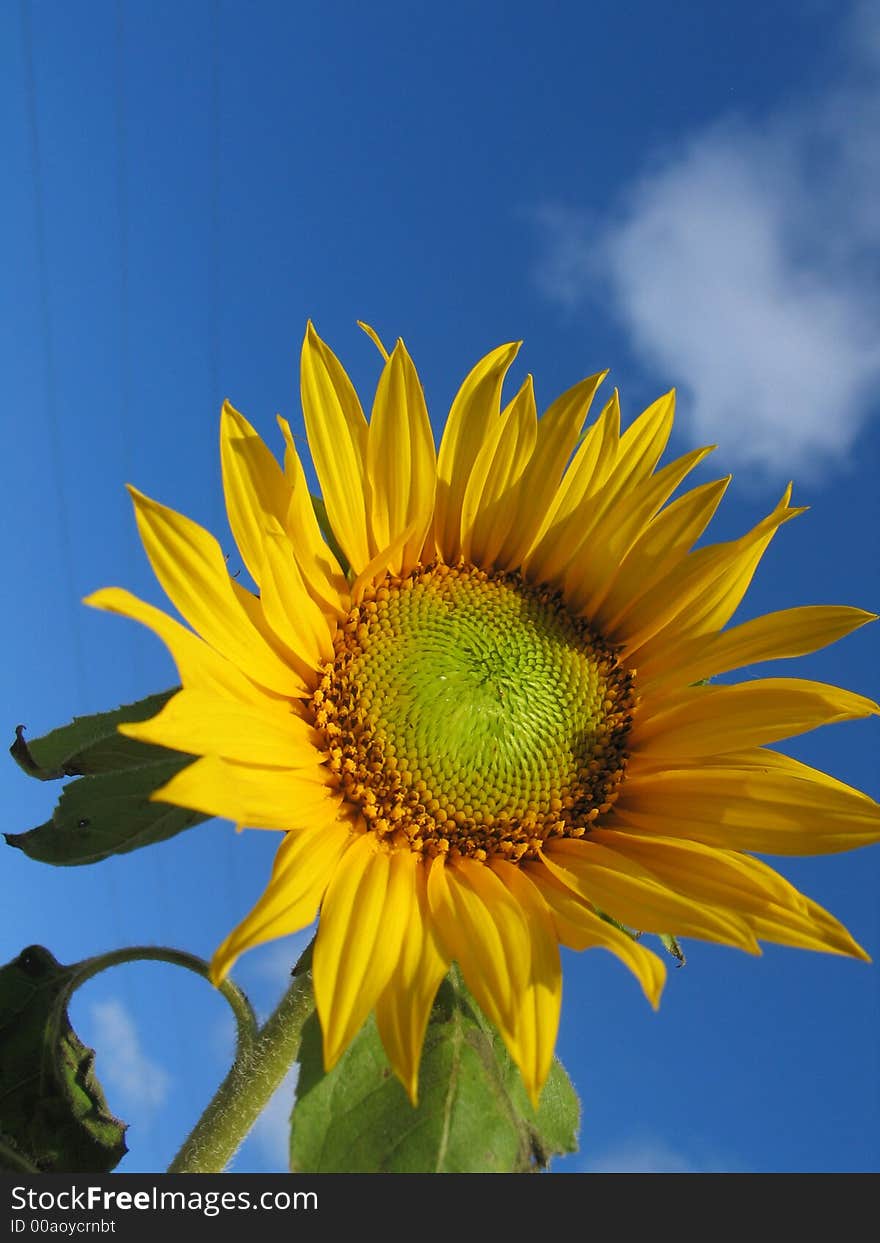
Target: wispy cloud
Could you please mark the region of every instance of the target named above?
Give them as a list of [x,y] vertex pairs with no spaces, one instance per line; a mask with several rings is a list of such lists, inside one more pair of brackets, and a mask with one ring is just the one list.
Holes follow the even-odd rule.
[[91,1015],[94,1027],[94,1040],[97,1053],[97,1070],[102,1083],[108,1089],[108,1096],[122,1105],[158,1109],[166,1102],[170,1086],[170,1079],[166,1071],[143,1050],[135,1024],[128,1010],[119,1000],[111,999],[92,1004]]
[[253,1127],[251,1137],[273,1171],[282,1172],[289,1169],[290,1138],[290,1122],[299,1067],[295,1065],[288,1073]]
[[880,373],[880,297],[876,277],[880,259],[880,217],[876,205],[880,173],[880,9],[866,2],[853,7],[840,32],[838,79],[819,97],[804,98],[756,121],[737,117],[720,118],[653,154],[636,182],[624,187],[613,218],[588,217],[573,204],[543,204],[538,213],[543,252],[537,279],[548,297],[573,311],[599,295],[625,326],[638,359],[656,374],[659,385],[677,384],[682,393],[681,414],[702,441],[722,443],[726,458],[776,474],[792,469],[803,477],[846,460],[866,420],[878,410],[876,394]]
[[587,1161],[582,1168],[585,1173],[724,1173],[737,1171],[735,1165],[713,1153],[701,1152],[698,1157],[659,1137],[645,1133],[640,1133],[623,1142],[610,1148],[595,1158]]

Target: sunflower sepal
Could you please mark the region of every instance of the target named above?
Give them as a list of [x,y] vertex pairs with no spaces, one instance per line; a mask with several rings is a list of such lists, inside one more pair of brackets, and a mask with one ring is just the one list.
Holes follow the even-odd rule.
[[677,938],[671,934],[660,934],[660,940],[666,950],[676,961],[677,968],[685,965],[687,960],[684,952]]
[[[658,938],[666,951],[676,960],[676,966],[681,967],[685,965],[687,960],[679,941],[673,934],[665,933],[659,933]],[[600,909],[596,907],[596,912],[601,919],[627,936],[634,941],[641,941],[643,933],[632,929]]]
[[321,1033],[317,1015],[305,1024],[291,1133],[290,1168],[295,1173],[338,1172],[539,1172],[547,1168],[553,1157],[576,1150],[580,1110],[578,1099],[561,1063],[555,1059],[536,1110],[529,1102],[524,1083],[501,1038],[469,994],[455,966],[438,990],[425,1038],[420,1064],[418,1104],[414,1107],[388,1061],[374,1017],[370,1017],[331,1071],[324,1072]]
[[352,569],[336,538],[330,523],[325,503],[321,496],[310,493],[309,497],[320,531],[330,550],[336,558],[344,575],[350,580],[354,577]]

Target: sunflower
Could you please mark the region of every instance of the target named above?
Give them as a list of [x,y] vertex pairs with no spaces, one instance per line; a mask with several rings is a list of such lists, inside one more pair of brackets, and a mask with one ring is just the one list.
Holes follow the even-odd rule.
[[183,687],[155,717],[121,732],[199,757],[153,795],[157,800],[283,834],[266,892],[215,953],[211,974],[219,982],[245,949],[305,928],[320,914],[313,956],[314,990],[329,1070],[373,1010],[392,1067],[415,1103],[421,1048],[436,990],[454,960],[486,1016],[497,1026],[535,1103],[551,1065],[562,997],[559,946],[608,949],[629,967],[656,1008],[665,966],[631,931],[697,937],[759,954],[759,940],[867,958],[842,925],[753,854],[821,854],[877,841],[880,809],[867,795],[766,746],[830,722],[869,716],[878,706],[858,693],[784,676],[710,685],[708,679],[746,665],[813,652],[874,618],[857,608],[802,606],[726,628],[776,530],[798,513],[787,490],[774,511],[738,540],[694,548],[717,508],[729,477],[670,497],[710,450],[700,448],[657,469],[673,425],[674,393],[659,398],[621,434],[616,392],[583,434],[588,409],[605,373],[577,383],[537,418],[531,376],[502,408],[502,384],[519,346],[503,344],[477,363],[458,390],[436,452],[422,387],[402,340],[384,359],[369,423],[342,364],[309,324],[302,349],[301,392],[308,442],[323,498],[313,503],[290,425],[278,419],[286,443],[283,470],[247,420],[226,402],[220,427],[223,482],[230,527],[256,592],[237,579],[215,539],[196,523],[131,488],[139,531],[156,577],[191,629],[118,587],[100,590],[87,603],[144,622],[168,645]]

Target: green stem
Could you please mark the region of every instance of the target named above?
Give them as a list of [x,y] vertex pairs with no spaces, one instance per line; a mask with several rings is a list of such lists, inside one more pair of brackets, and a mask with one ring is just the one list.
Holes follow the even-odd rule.
[[225,1168],[298,1055],[303,1025],[314,1008],[310,974],[305,971],[294,976],[290,986],[273,1013],[259,1031],[251,1048],[236,1060],[214,1097],[168,1169],[168,1173],[201,1173],[220,1172]]
[[[76,972],[64,994],[61,1010],[66,1006],[73,991],[95,975],[109,968],[135,961],[161,961],[190,970],[207,980],[209,979],[209,965],[203,959],[186,952],[168,947],[152,946],[131,946],[99,955],[76,964]],[[247,1055],[252,1047],[257,1034],[257,1023],[251,1004],[243,992],[230,981],[223,981],[218,990],[224,997],[234,1014],[237,1026],[237,1060]]]

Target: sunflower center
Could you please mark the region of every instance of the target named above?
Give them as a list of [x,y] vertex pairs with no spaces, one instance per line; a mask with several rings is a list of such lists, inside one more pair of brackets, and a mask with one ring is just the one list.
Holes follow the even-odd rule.
[[518,574],[490,574],[467,565],[451,567],[438,563],[399,579],[389,578],[353,609],[338,630],[334,659],[312,700],[316,723],[324,732],[331,765],[347,798],[380,836],[403,834],[413,849],[429,852],[454,851],[480,858],[497,853],[514,860],[535,854],[547,836],[581,836],[597,816],[609,809],[623,774],[633,703],[632,676],[584,620],[570,615],[558,594],[528,586]]

